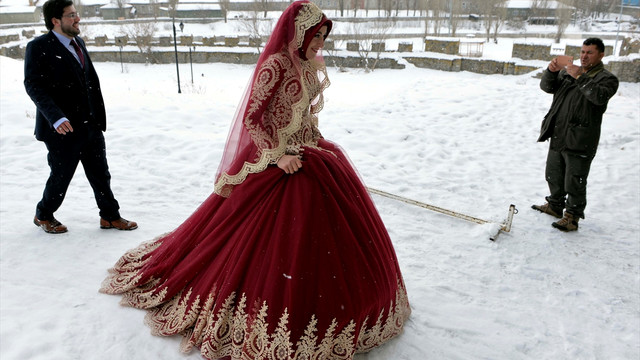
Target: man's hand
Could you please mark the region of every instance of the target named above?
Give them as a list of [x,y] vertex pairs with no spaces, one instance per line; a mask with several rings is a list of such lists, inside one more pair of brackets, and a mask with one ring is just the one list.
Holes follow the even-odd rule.
[[556,57],[552,59],[548,66],[549,71],[553,72],[557,72],[561,70],[562,70],[563,67],[559,64],[558,63],[558,58]]
[[277,161],[277,166],[281,169],[287,174],[292,174],[298,171],[302,166],[302,162],[300,156],[292,155],[284,155]]
[[582,67],[570,64],[571,65],[567,65],[566,70],[567,73],[574,78],[577,78],[584,73],[584,71]]
[[56,129],[56,130],[59,134],[66,135],[66,133],[71,132],[73,132],[73,129],[69,121],[63,121]]

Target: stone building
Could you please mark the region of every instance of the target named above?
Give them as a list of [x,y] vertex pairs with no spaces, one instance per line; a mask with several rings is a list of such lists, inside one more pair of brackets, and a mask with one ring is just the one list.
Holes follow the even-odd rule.
[[41,8],[34,6],[0,6],[0,23],[3,24],[28,23],[41,22]]

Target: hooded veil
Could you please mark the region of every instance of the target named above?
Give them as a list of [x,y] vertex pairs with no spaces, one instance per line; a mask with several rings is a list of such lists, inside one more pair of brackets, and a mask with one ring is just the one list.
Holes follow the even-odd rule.
[[[284,154],[297,154],[297,148],[290,141],[291,136],[300,130],[305,117],[310,117],[311,122],[317,125],[316,114],[322,109],[323,101],[322,92],[330,83],[326,74],[326,68],[320,55],[311,60],[305,60],[305,52],[312,38],[322,26],[327,26],[327,34],[331,29],[332,23],[317,6],[306,0],[295,2],[285,10],[276,25],[269,40],[260,56],[253,75],[236,112],[226,143],[221,162],[216,173],[216,181],[214,191],[221,196],[228,197],[234,186],[242,183],[249,174],[261,172],[268,166],[276,163]],[[316,71],[319,83],[314,92],[309,90],[303,78],[304,67],[311,67]],[[275,91],[281,87],[280,93]]]

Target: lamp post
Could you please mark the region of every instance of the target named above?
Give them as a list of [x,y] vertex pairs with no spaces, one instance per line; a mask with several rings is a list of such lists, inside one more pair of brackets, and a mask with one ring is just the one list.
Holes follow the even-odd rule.
[[178,62],[177,43],[176,36],[175,17],[172,17],[173,21],[172,23],[173,27],[174,47],[175,56],[176,62],[177,81],[178,83],[178,93],[181,93],[180,83],[180,79]]
[[[193,85],[193,68],[191,45],[189,48],[190,70],[191,70],[191,82]],[[195,53],[195,45],[193,45],[193,50]]]
[[[191,82],[193,85],[193,75],[192,56],[192,50],[191,48],[192,44],[189,44],[189,58],[190,62],[191,78]],[[184,27],[184,23],[181,21],[179,25],[181,32],[182,33],[183,33]],[[193,46],[194,50],[195,52],[195,46]]]
[[123,66],[122,49],[123,48],[122,39],[118,38],[117,37],[116,41],[119,47],[121,67],[121,73],[125,72],[124,71]]

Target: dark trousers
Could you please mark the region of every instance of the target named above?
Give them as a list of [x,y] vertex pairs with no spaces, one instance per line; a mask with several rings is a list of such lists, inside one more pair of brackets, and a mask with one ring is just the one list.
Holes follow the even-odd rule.
[[564,209],[568,212],[577,217],[584,218],[584,210],[586,206],[587,180],[593,156],[579,155],[566,152],[559,152],[549,149],[546,165],[545,175],[550,191],[550,195],[545,198],[553,208]]
[[92,127],[74,129],[74,132],[63,135],[56,134],[49,139],[45,141],[48,151],[48,163],[51,171],[44,190],[42,200],[37,204],[36,215],[40,220],[51,220],[55,211],[60,207],[65,197],[67,190],[79,163],[82,163],[86,176],[93,190],[96,201],[100,210],[99,215],[106,220],[111,221],[120,219],[119,206],[112,192],[110,186],[111,176],[108,169],[104,136],[100,130]]

